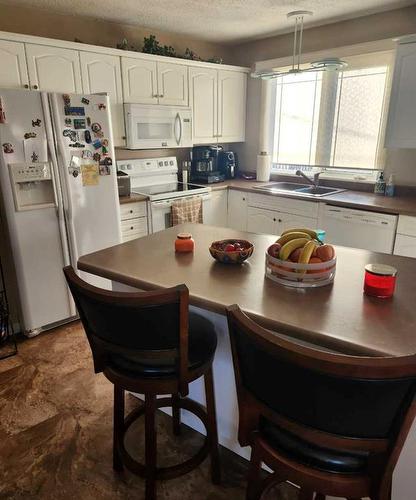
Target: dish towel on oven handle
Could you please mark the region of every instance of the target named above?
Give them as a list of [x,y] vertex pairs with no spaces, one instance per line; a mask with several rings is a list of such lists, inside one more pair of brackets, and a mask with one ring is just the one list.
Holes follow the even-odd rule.
[[199,196],[194,196],[180,199],[173,202],[171,208],[172,226],[184,223],[203,223],[203,209],[202,198]]

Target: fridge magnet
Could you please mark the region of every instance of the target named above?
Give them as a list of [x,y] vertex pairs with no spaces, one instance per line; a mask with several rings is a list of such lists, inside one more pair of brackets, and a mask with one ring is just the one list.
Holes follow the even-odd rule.
[[5,154],[9,154],[14,153],[13,145],[10,143],[2,143],[3,151]]
[[111,158],[110,157],[106,157],[102,159],[99,163],[101,165],[111,166],[112,164],[113,163]]
[[69,167],[69,174],[76,178],[79,176],[80,172],[80,167]]
[[73,122],[75,130],[76,129],[85,129],[86,127],[86,120],[84,119],[80,119],[74,118]]
[[109,143],[108,139],[104,139],[102,140],[102,144],[104,147],[108,147]]
[[41,121],[38,117],[36,120],[32,120],[32,127],[40,127],[41,125]]
[[69,137],[69,139],[73,142],[77,141],[77,133],[74,131],[70,129],[64,129],[63,132],[63,136],[65,137]]
[[91,125],[91,118],[89,117],[86,118],[87,122],[87,126],[90,127]]
[[70,106],[70,95],[68,94],[64,94],[62,95],[65,106]]
[[98,138],[102,138],[104,135],[103,131],[101,130],[97,132],[93,132],[94,136],[94,137]]
[[101,157],[100,153],[96,152],[97,153],[94,153],[93,157],[94,161],[99,162],[101,158]]
[[77,167],[79,168],[81,164],[81,160],[78,156],[72,155],[71,158],[70,163],[70,167]]
[[85,108],[83,107],[77,107],[65,106],[65,107],[64,111],[66,116],[85,116]]
[[28,138],[23,141],[25,162],[27,163],[44,162],[48,162],[47,146],[47,142],[45,139],[35,138]]
[[37,136],[37,134],[33,132],[29,132],[24,134],[24,139],[36,138]]
[[83,186],[91,186],[98,185],[99,181],[99,176],[98,165],[94,164],[90,163],[92,164],[86,164],[81,166],[81,168],[82,182]]
[[96,133],[102,130],[102,128],[100,124],[96,122],[94,123],[92,123],[91,127],[92,131]]
[[110,167],[107,165],[100,165],[99,168],[99,175],[103,176],[110,175]]
[[97,139],[93,141],[92,144],[96,150],[97,149],[98,149],[102,147],[102,143],[100,139]]
[[70,142],[69,147],[76,148],[84,148],[85,146],[85,145],[77,141],[78,142],[72,143],[71,144]]
[[87,149],[82,152],[82,158],[85,159],[91,159],[93,158],[93,154],[92,151],[91,151]]
[[84,135],[85,141],[88,145],[89,144],[92,142],[91,135],[89,131],[90,130],[85,130]]
[[106,110],[106,105],[103,103],[99,103],[98,105],[98,109],[101,110]]
[[102,154],[104,155],[108,155],[108,148],[104,146],[102,146]]
[[65,118],[65,125],[67,126],[71,126],[72,124],[72,119],[70,118]]
[[82,97],[81,100],[82,103],[86,105],[89,105],[90,102],[89,99],[88,99],[84,97]]
[[6,122],[6,117],[4,107],[1,96],[0,98],[0,123],[5,124]]

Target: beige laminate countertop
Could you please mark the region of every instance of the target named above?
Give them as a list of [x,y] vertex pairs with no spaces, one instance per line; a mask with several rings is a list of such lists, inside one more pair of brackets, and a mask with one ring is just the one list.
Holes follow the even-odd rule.
[[393,214],[411,215],[416,216],[416,196],[401,196],[389,197],[377,195],[373,193],[360,191],[347,190],[333,195],[316,198],[305,197],[301,195],[297,196],[292,194],[282,194],[280,193],[275,195],[260,191],[254,187],[268,184],[279,181],[259,182],[253,180],[233,179],[220,183],[211,185],[212,190],[225,189],[232,189],[245,191],[274,196],[292,198],[316,202],[323,202],[327,204],[346,207]]
[[[297,289],[278,285],[264,277],[265,250],[275,240],[275,236],[241,232],[225,228],[194,224],[185,224],[81,257],[78,262],[79,269],[125,284],[148,290],[168,287],[183,283],[189,287],[191,304],[223,314],[226,306],[236,303],[257,321],[266,327],[315,344],[352,354],[362,354],[403,355],[416,353],[416,259],[393,256],[337,246],[337,273],[333,284],[316,289]],[[398,269],[397,291],[392,299],[384,300],[364,296],[362,290],[365,264],[370,262],[391,264]],[[254,255],[243,266],[226,265],[215,262],[209,254],[208,247],[213,240],[229,238],[247,238],[255,244]],[[177,232],[192,232],[196,245],[195,252],[191,254],[175,254],[174,243]]]
[[138,202],[147,200],[148,198],[147,196],[139,194],[133,192],[128,196],[119,196],[119,201],[120,205],[130,203]]

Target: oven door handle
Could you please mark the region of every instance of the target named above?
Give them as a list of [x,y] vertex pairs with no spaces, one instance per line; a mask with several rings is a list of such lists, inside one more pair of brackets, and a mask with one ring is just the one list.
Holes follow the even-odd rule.
[[[180,145],[182,138],[182,120],[180,115],[179,112],[176,114],[175,121],[175,129],[174,127],[175,135],[175,139],[178,146]],[[179,136],[177,133],[179,130]]]

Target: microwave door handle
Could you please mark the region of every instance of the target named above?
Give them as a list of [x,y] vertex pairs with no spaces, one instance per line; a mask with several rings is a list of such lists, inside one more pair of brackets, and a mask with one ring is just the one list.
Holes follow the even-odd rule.
[[[176,115],[175,120],[175,137],[177,145],[180,145],[182,138],[182,122],[180,114],[179,115],[179,111]],[[178,125],[179,129],[179,136],[176,135],[177,127]]]

